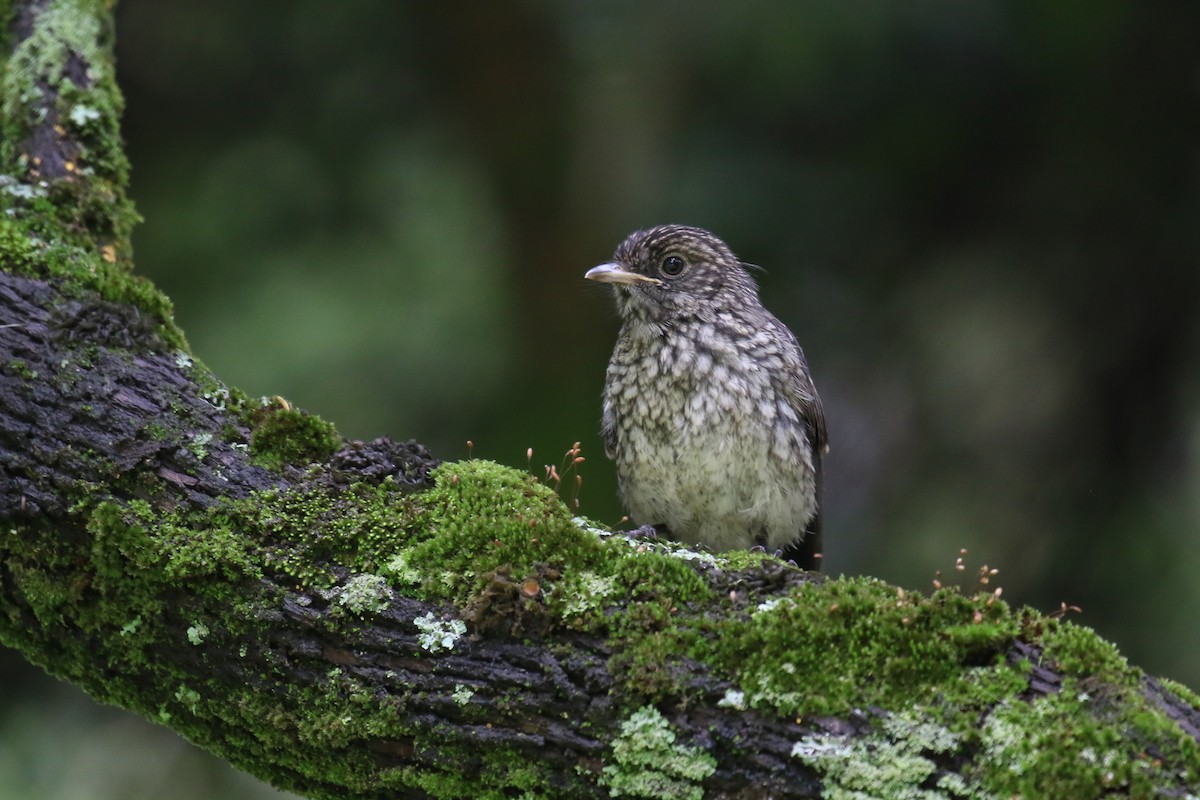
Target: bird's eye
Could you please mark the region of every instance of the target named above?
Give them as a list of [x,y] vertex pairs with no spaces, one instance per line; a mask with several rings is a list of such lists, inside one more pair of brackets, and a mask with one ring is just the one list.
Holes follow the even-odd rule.
[[677,256],[668,256],[662,262],[660,266],[660,270],[664,275],[671,276],[678,276],[683,272],[686,266],[686,262],[681,258]]

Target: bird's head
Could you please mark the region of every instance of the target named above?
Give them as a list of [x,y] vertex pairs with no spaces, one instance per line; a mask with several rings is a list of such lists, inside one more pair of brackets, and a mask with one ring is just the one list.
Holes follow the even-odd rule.
[[757,289],[746,269],[723,241],[704,229],[679,225],[665,225],[634,232],[618,246],[611,261],[592,268],[585,274],[585,278],[614,285],[622,317],[634,315],[656,320],[691,315],[700,315],[732,303],[757,302]]

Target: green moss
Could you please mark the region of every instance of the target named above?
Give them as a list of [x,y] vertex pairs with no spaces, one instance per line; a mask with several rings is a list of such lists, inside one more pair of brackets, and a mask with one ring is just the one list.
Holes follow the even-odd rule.
[[978,760],[986,786],[998,794],[1031,797],[1059,797],[1083,800],[1116,794],[1153,797],[1153,759],[1148,755],[1131,752],[1120,729],[1097,718],[1094,698],[1080,691],[1073,682],[1067,682],[1060,693],[1037,699],[1031,703],[1015,700],[1004,703],[992,713],[984,724],[981,736],[982,752]]
[[[23,228],[8,218],[0,218],[0,253],[4,253],[4,264],[6,270],[19,274],[34,272],[42,262],[41,254]],[[0,189],[9,188],[3,185]]]
[[484,793],[485,789],[472,780],[455,773],[426,768],[419,769],[406,767],[399,769],[391,770],[385,773],[385,786],[405,790],[417,789],[432,797],[441,799],[487,797]]
[[[901,591],[873,579],[841,579],[802,585],[792,595],[763,604],[744,622],[724,622],[712,638],[716,642],[710,659],[736,678],[751,707],[769,708],[786,715],[841,714],[865,704],[896,710],[929,698],[931,690],[943,690],[970,675],[969,665],[989,666],[1015,636],[1017,625],[1005,604],[983,597],[968,598],[952,590],[940,590],[930,597]],[[804,645],[797,648],[795,631],[804,631]],[[755,659],[747,660],[744,653],[755,653]]]
[[1045,658],[1049,659],[1064,675],[1091,676],[1098,680],[1131,687],[1137,681],[1137,675],[1114,645],[1104,640],[1089,628],[1063,620],[1051,620],[1046,623],[1046,628],[1041,638]]
[[[4,567],[26,606],[0,609],[0,632],[6,643],[36,650],[35,626],[67,625],[89,637],[76,649],[41,653],[40,660],[100,696],[159,719],[256,773],[282,785],[348,785],[368,794],[420,790],[439,797],[564,797],[521,752],[463,746],[405,716],[405,698],[370,694],[346,667],[333,670],[304,687],[280,688],[268,661],[255,681],[235,686],[163,670],[155,654],[170,646],[202,657],[214,647],[244,654],[259,639],[259,619],[277,612],[281,598],[262,590],[262,576],[320,594],[335,612],[313,623],[336,627],[382,611],[400,594],[454,606],[411,620],[421,637],[407,659],[442,657],[482,630],[530,637],[560,625],[607,638],[611,671],[632,704],[605,763],[574,777],[582,785],[600,775],[616,797],[697,797],[715,762],[700,746],[682,742],[659,711],[700,700],[684,681],[698,666],[729,686],[724,705],[783,717],[844,716],[857,707],[878,709],[877,731],[859,744],[819,735],[798,742],[795,756],[821,774],[828,797],[1096,797],[1110,790],[1136,795],[1150,785],[1187,786],[1200,776],[1197,744],[1139,696],[1136,672],[1086,629],[1011,610],[992,596],[966,597],[951,589],[924,596],[861,577],[802,582],[768,599],[710,588],[701,573],[737,565],[779,578],[778,564],[757,554],[702,555],[668,543],[633,543],[581,527],[554,493],[525,474],[487,461],[445,464],[433,472],[433,489],[416,494],[392,483],[331,486],[314,467],[301,490],[265,492],[203,510],[157,511],[146,502],[80,504],[91,538],[83,548],[51,531],[20,530],[10,544]],[[1026,702],[1030,664],[1009,664],[1003,657],[1018,631],[1069,674],[1061,694]],[[523,713],[519,696],[478,696],[484,689],[453,682],[452,709],[473,721]],[[359,743],[370,740],[446,757],[448,766],[381,771]],[[1163,775],[1147,752],[1173,765],[1176,774]],[[110,669],[96,672],[97,652]]]
[[551,782],[535,762],[530,760],[527,754],[513,748],[490,748],[483,754],[484,762],[479,780],[476,784],[475,793],[466,797],[479,797],[479,785],[488,787],[487,791],[498,800],[515,797],[530,800],[537,798],[552,800],[560,796]]
[[28,381],[34,380],[38,377],[38,373],[24,361],[20,359],[12,359],[5,364],[3,368],[10,373]]
[[[139,619],[160,619],[168,607],[164,587],[179,584],[189,584],[194,595],[222,600],[243,581],[261,577],[251,554],[253,541],[233,530],[199,526],[177,514],[156,514],[148,503],[136,500],[124,505],[109,501],[96,506],[89,515],[88,530],[92,537],[90,575],[86,588],[97,595],[96,601],[79,607],[75,624],[89,634],[104,637],[121,635],[123,657],[139,663],[144,659],[139,648],[151,646],[158,631],[144,626],[130,626],[130,609],[134,609]],[[198,633],[205,625],[193,624]]]
[[271,402],[263,405],[257,413],[250,443],[250,450],[256,463],[271,469],[277,470],[288,464],[302,466],[313,462],[327,460],[340,445],[340,438],[333,424],[298,409],[294,409],[282,402]]
[[418,591],[427,598],[451,598],[463,605],[485,587],[498,569],[517,578],[532,576],[569,558],[580,566],[605,560],[602,544],[573,524],[570,514],[554,492],[527,474],[484,461],[446,463],[430,473],[435,487],[419,496],[420,510],[410,529],[413,537],[402,555],[405,564],[424,577]]
[[1172,692],[1194,709],[1200,710],[1200,695],[1182,684],[1170,679],[1162,678],[1160,681],[1164,687]]
[[404,546],[404,526],[410,523],[414,513],[413,502],[395,485],[386,483],[381,485],[358,484],[341,490],[325,489],[285,492],[260,492],[244,500],[225,503],[210,519],[221,537],[243,531],[258,550],[260,563],[267,572],[304,588],[332,587],[337,580],[333,567],[341,565],[361,573],[374,573]]
[[[174,323],[171,302],[144,279],[132,274],[130,235],[138,217],[125,192],[129,171],[118,128],[123,102],[112,68],[111,14],[103,0],[53,0],[34,17],[31,33],[18,43],[6,62],[0,82],[1,136],[0,141],[0,204],[6,212],[0,220],[0,256],[7,271],[57,280],[64,294],[78,296],[91,291],[106,300],[134,305],[158,322],[158,335],[168,347],[186,348],[185,338]],[[39,127],[43,146],[48,134],[59,139],[51,145],[68,159],[61,175],[45,176],[37,154],[26,151]],[[87,79],[81,86],[65,74],[71,59],[87,65]]]
[[63,623],[65,615],[81,597],[80,582],[65,583],[57,579],[53,572],[35,568],[30,568],[19,562],[14,562],[9,567],[13,582],[22,588],[23,595],[36,620],[45,628],[53,628]]
[[155,441],[163,441],[170,437],[170,431],[165,425],[157,421],[149,423],[143,427],[141,432],[149,439]]
[[711,594],[703,580],[687,564],[657,552],[634,553],[624,539],[606,541],[579,526],[554,491],[525,473],[485,461],[446,463],[430,473],[435,487],[419,496],[420,510],[410,529],[410,545],[399,554],[403,567],[424,576],[418,592],[428,599],[450,599],[464,605],[482,592],[499,572],[519,579],[534,578],[554,613],[569,605],[576,614],[585,610],[571,593],[572,586],[600,575],[613,582],[614,589],[623,599],[663,596],[680,605]]
[[[396,790],[398,796],[408,796],[414,788],[440,799],[483,800],[553,800],[565,796],[578,796],[576,792],[563,792],[562,776],[557,776],[554,786],[527,753],[508,747],[483,746],[465,747],[440,741],[435,737],[421,736],[415,746],[424,752],[437,752],[437,763],[419,769],[408,767],[386,770],[380,774],[379,788]],[[466,765],[478,765],[478,770],[468,770]]]
[[[130,272],[131,264],[118,258],[107,233],[101,233],[99,243],[88,233],[80,219],[58,219],[59,207],[51,204],[31,203],[12,193],[19,185],[0,177],[0,194],[9,216],[0,223],[0,254],[6,271],[44,279],[55,279],[66,296],[80,297],[90,292],[109,302],[133,305],[157,322],[156,331],[165,348],[186,349],[186,340],[175,321],[172,303],[147,280]],[[65,204],[68,209],[76,208],[75,200]],[[132,229],[131,220],[121,227]],[[81,185],[79,191],[86,191],[86,185]]]
[[[81,151],[69,172],[104,178],[123,188],[127,183],[128,163],[123,153],[118,126],[123,103],[113,72],[111,18],[104,0],[52,0],[34,19],[31,33],[18,43],[9,58],[0,85],[4,140],[0,154],[6,164],[16,163],[36,171],[37,163],[20,163],[24,157],[16,148],[27,140],[33,127],[46,124],[47,105],[62,135],[69,130]],[[66,75],[68,61],[74,57],[87,65],[87,80],[80,85]],[[54,86],[54,95],[46,98],[42,86]]]
[[716,770],[716,760],[702,749],[678,743],[676,734],[669,723],[654,706],[645,706],[636,711],[622,723],[620,734],[612,744],[613,763],[603,768],[602,784],[609,788],[612,797],[675,798],[682,800],[702,800],[704,793],[700,783]]
[[965,668],[959,676],[934,689],[931,703],[927,704],[931,714],[950,730],[969,739],[977,733],[979,718],[997,704],[1011,698],[1020,696],[1029,686],[1027,670],[998,661],[994,665]]
[[[1017,632],[1018,623],[1005,604],[987,595],[971,599],[949,589],[930,597],[902,592],[871,579],[844,579],[802,585],[790,596],[774,600],[744,617],[712,618],[703,611],[720,601],[689,561],[698,555],[678,547],[634,545],[619,537],[606,541],[576,524],[552,492],[525,474],[482,461],[445,464],[433,473],[435,488],[416,499],[420,509],[408,530],[411,537],[386,559],[383,573],[428,599],[450,600],[462,608],[497,587],[497,573],[511,577],[510,585],[533,577],[554,623],[611,634],[615,653],[610,668],[627,690],[650,701],[687,695],[673,667],[685,659],[702,661],[738,683],[750,705],[785,715],[842,713],[867,703],[897,710],[938,692],[945,702],[975,699],[979,705],[1025,683],[1020,671],[993,664]],[[509,602],[490,601],[489,613],[516,616],[528,602],[518,595]],[[739,565],[762,566],[762,554],[730,554]],[[725,569],[731,568],[724,554],[702,558]],[[795,648],[796,630],[805,630],[805,647]]]

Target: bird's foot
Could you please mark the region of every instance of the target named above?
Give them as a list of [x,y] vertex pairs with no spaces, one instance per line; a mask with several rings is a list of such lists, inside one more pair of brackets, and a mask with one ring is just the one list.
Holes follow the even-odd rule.
[[660,534],[666,534],[667,530],[666,526],[662,524],[655,525],[647,524],[633,530],[626,532],[626,536],[635,541],[652,541],[656,540]]

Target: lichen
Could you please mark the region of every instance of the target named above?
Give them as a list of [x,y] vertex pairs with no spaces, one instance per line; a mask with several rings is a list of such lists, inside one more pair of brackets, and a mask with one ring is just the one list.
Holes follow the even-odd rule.
[[746,709],[746,699],[744,691],[729,688],[717,703],[718,707],[723,707],[744,710]]
[[678,743],[676,731],[654,706],[645,706],[635,711],[622,723],[620,733],[614,740],[612,746],[613,763],[603,768],[602,783],[609,788],[612,797],[654,798],[688,800],[702,800],[704,793],[701,783],[716,770],[716,759],[699,747]]
[[393,594],[384,577],[371,574],[359,574],[351,577],[337,592],[337,603],[351,613],[359,616],[374,613],[378,613],[387,608],[393,598]]
[[601,576],[590,570],[582,570],[566,576],[554,587],[550,602],[552,608],[557,608],[562,620],[577,627],[582,627],[590,623],[595,623],[606,607],[611,604],[611,599],[616,591],[616,579],[613,575]]
[[208,456],[208,446],[213,438],[213,434],[206,432],[193,434],[187,443],[187,447],[197,461],[202,461]]
[[466,633],[466,624],[460,619],[443,620],[437,618],[430,612],[413,620],[414,624],[420,632],[418,642],[422,649],[435,653],[451,650],[455,647],[456,642]]
[[207,626],[202,623],[197,622],[188,628],[186,633],[189,642],[195,646],[202,644],[205,638],[210,632]]
[[983,798],[977,794],[966,794],[960,780],[952,773],[941,773],[935,756],[952,752],[959,745],[959,737],[937,723],[920,717],[919,710],[887,717],[874,733],[856,738],[831,735],[813,735],[796,742],[792,751],[793,756],[816,770],[824,782],[822,796],[830,800],[863,800],[867,798],[887,798],[891,800],[950,800],[967,797]]

